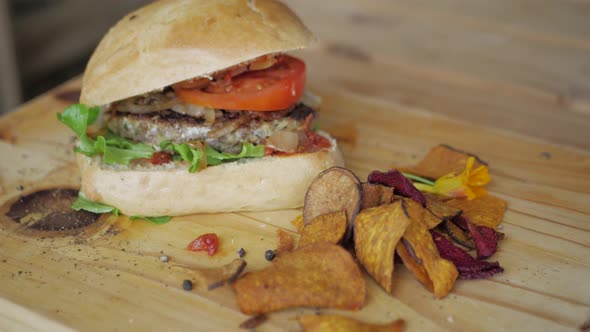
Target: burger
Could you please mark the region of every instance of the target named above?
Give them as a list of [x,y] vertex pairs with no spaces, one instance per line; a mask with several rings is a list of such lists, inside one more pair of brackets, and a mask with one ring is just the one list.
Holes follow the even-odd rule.
[[83,76],[80,104],[72,105],[58,115],[58,119],[70,127],[78,136],[76,155],[81,174],[80,207],[97,212],[110,207],[130,216],[170,216],[196,213],[285,209],[303,206],[304,193],[314,177],[323,170],[343,163],[336,141],[327,134],[316,129],[318,99],[305,90],[306,67],[303,61],[286,53],[311,45],[316,39],[287,6],[274,0],[160,0],[124,16],[103,38],[91,57]]

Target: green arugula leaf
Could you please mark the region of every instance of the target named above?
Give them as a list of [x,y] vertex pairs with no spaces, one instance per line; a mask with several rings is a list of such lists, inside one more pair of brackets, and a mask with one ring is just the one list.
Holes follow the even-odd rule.
[[[109,131],[106,135],[93,138],[86,136],[87,127],[96,121],[100,111],[98,107],[89,108],[81,103],[70,106],[57,115],[58,120],[65,124],[73,130],[79,138],[80,142],[75,150],[88,156],[101,155],[106,164],[117,164],[128,165],[132,160],[151,158],[155,151],[152,146],[145,144],[132,142]],[[193,173],[197,171],[201,162],[206,158],[208,165],[214,166],[225,162],[234,161],[241,158],[264,157],[264,145],[254,145],[248,142],[243,144],[241,152],[237,154],[222,153],[208,146],[204,150],[195,148],[187,143],[178,144],[163,140],[160,145],[161,149],[172,152],[174,161],[182,160],[190,163],[189,172]]]
[[180,157],[180,158],[174,158],[175,160],[179,159],[190,163],[189,169],[188,169],[191,174],[197,171],[200,163],[202,161],[205,154],[202,150],[199,150],[192,147],[187,143],[177,144],[165,141],[160,143],[160,147],[164,150],[171,151],[175,153],[175,157],[177,153]]
[[103,154],[103,161],[107,164],[119,164],[128,165],[130,161],[137,159],[150,158],[155,151],[151,146],[144,144],[136,143],[110,132],[103,136],[99,136],[94,139],[87,136],[86,132],[88,126],[96,121],[100,111],[98,107],[89,108],[85,105],[81,104],[76,104],[68,107],[61,114],[57,114],[57,119],[69,127],[78,135],[80,142],[79,146],[75,150],[88,156],[93,156],[99,154]]
[[[109,145],[108,141],[102,136],[98,136],[94,145],[95,151],[103,154],[103,161],[107,164],[119,164],[128,165],[132,160],[146,158],[150,158],[154,152],[153,148],[145,149],[143,144],[136,144],[128,141],[123,145],[119,144],[119,142],[113,146]],[[125,146],[125,148],[116,147],[117,145],[121,146]],[[121,138],[119,139],[123,140],[125,139]]]
[[248,142],[245,142],[242,147],[242,151],[238,154],[232,154],[220,152],[208,146],[206,147],[207,161],[208,165],[217,165],[223,162],[249,157],[264,157],[264,145],[254,145]]
[[[83,210],[99,214],[108,213],[112,213],[117,216],[120,214],[119,209],[102,203],[90,201],[82,192],[79,192],[78,197],[71,207],[77,211]],[[171,216],[158,216],[154,217],[142,216],[130,216],[129,219],[134,220],[140,219],[148,221],[155,224],[165,224],[171,220]]]
[[143,220],[159,225],[168,223],[171,219],[173,217],[167,216],[150,217],[144,216],[130,216],[129,219],[132,220],[136,220],[140,219]]
[[83,210],[98,214],[107,213],[112,213],[117,216],[120,214],[119,209],[102,203],[90,201],[80,190],[77,200],[72,204],[71,208],[77,211]]
[[78,137],[85,135],[88,126],[95,122],[99,114],[99,108],[97,107],[88,108],[85,104],[74,104],[66,108],[62,113],[58,113],[57,117],[59,121],[65,124],[69,127],[75,132]]

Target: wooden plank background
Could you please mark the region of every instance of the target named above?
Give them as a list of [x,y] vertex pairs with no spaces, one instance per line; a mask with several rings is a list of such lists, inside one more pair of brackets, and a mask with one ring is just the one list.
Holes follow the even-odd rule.
[[[373,169],[386,169],[393,164],[413,164],[435,144],[446,143],[477,154],[490,163],[492,179],[490,190],[510,202],[502,230],[507,235],[495,257],[507,271],[489,280],[458,282],[451,296],[439,301],[420,286],[402,266],[396,269],[395,296],[387,295],[368,277],[368,305],[357,313],[323,309],[319,312],[337,312],[377,323],[402,317],[408,321],[408,331],[487,331],[510,330],[537,331],[588,330],[590,323],[590,62],[590,3],[583,0],[523,0],[509,1],[433,0],[350,0],[330,1],[292,0],[287,2],[322,40],[319,44],[298,54],[308,62],[308,80],[312,90],[323,97],[320,125],[340,139],[347,165],[363,178]],[[0,225],[0,325],[4,329],[37,330],[168,330],[193,329],[234,330],[247,317],[239,312],[230,289],[183,291],[179,284],[197,268],[220,266],[234,260],[237,248],[245,247],[249,270],[265,266],[264,250],[276,247],[276,228],[294,232],[291,222],[299,210],[255,213],[199,215],[175,218],[163,227],[121,218],[104,218],[79,234],[64,236],[37,233],[4,221]],[[0,205],[40,188],[78,185],[77,169],[72,164],[71,135],[54,117],[69,103],[62,95],[80,88],[76,79],[36,99],[0,120]],[[213,258],[184,251],[184,246],[197,235],[214,230],[222,239],[222,253]],[[293,309],[274,314],[259,330],[299,330],[295,316],[315,309]],[[161,251],[172,257],[166,265],[158,260]]]

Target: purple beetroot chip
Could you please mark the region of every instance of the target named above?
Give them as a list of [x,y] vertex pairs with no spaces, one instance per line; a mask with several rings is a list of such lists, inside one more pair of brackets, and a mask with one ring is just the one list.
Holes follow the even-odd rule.
[[426,199],[422,193],[414,186],[410,180],[405,177],[402,173],[397,170],[393,169],[385,173],[376,170],[370,173],[368,177],[369,183],[376,184],[381,184],[390,187],[394,187],[394,193],[411,199],[419,203],[424,207],[426,206]]
[[456,225],[466,231],[468,231],[474,243],[478,259],[484,259],[492,256],[496,252],[499,239],[494,229],[488,227],[475,225],[468,219],[461,215],[456,217],[452,220]]
[[477,259],[485,259],[491,257],[496,251],[498,242],[498,238],[495,231],[491,228],[483,226],[478,226],[468,221],[468,227],[476,248],[477,255]]
[[488,278],[505,270],[501,267],[500,267],[498,262],[489,262],[475,259],[466,252],[453,244],[439,233],[431,230],[432,236],[441,257],[453,262],[459,272],[459,279],[483,279]]

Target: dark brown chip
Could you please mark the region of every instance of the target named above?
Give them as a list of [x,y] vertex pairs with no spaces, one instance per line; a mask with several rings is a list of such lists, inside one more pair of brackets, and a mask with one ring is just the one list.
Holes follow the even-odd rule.
[[305,225],[309,224],[314,218],[320,215],[345,210],[348,218],[348,235],[351,235],[354,220],[360,209],[362,193],[362,188],[361,183],[357,176],[350,170],[340,167],[332,167],[322,172],[314,179],[306,192],[303,211],[303,217]]
[[450,205],[445,201],[449,200],[444,197],[437,195],[428,193],[424,193],[427,202],[426,207],[431,213],[441,221],[453,219],[454,218],[462,213],[461,209]]
[[461,245],[469,249],[475,249],[475,246],[472,240],[468,235],[469,234],[450,220],[446,220],[443,224],[444,225],[444,229],[449,236],[456,242]]
[[404,197],[410,198],[424,206],[426,206],[426,200],[422,192],[417,189],[412,182],[399,171],[395,169],[393,169],[387,172],[381,172],[377,170],[372,171],[369,175],[368,178],[369,183],[386,185],[386,186],[394,188],[395,195],[400,195]]
[[395,188],[389,187],[380,184],[362,183],[362,195],[360,211],[361,210],[385,204],[391,203],[394,193]]

